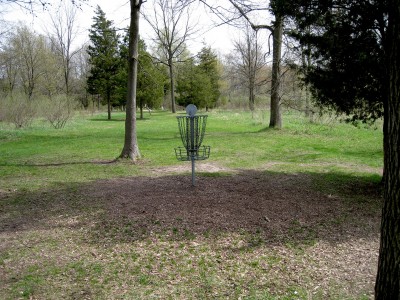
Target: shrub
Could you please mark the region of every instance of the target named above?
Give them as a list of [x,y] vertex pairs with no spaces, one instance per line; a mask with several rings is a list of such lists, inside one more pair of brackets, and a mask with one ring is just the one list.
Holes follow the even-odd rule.
[[16,128],[29,127],[37,114],[37,109],[31,100],[27,99],[26,95],[20,94],[11,94],[2,99],[0,105],[1,115],[1,119],[6,122],[14,124]]
[[73,115],[74,110],[76,101],[66,95],[58,95],[51,98],[45,98],[42,103],[42,107],[41,111],[44,118],[49,121],[52,126],[57,129],[63,128],[67,122]]

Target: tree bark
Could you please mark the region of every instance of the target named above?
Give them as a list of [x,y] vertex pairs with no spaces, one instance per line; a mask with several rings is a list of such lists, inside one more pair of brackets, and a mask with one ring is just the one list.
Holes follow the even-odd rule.
[[281,72],[280,68],[281,52],[282,45],[283,23],[283,17],[277,13],[275,16],[275,20],[273,34],[273,60],[272,69],[271,92],[270,115],[270,122],[269,127],[273,128],[282,129],[282,121],[280,109],[280,82]]
[[379,254],[378,269],[375,288],[375,299],[400,299],[400,0],[391,0],[389,5],[388,46],[388,59],[389,97],[385,110],[384,135],[384,203],[382,213],[380,250]]
[[131,10],[129,40],[129,60],[128,83],[128,91],[126,109],[125,132],[124,146],[120,158],[128,158],[134,161],[141,157],[137,141],[136,124],[136,99],[137,77],[138,55],[139,27],[140,9],[143,0],[130,0]]
[[249,82],[249,108],[251,112],[254,112],[255,108],[255,100],[254,89],[255,83],[253,77],[252,79],[252,75],[250,75]]
[[[171,109],[172,113],[176,113],[175,100],[175,84],[173,66],[173,62],[171,57],[168,61],[169,70],[170,80],[170,85],[171,103]],[[171,56],[172,58],[172,53]]]

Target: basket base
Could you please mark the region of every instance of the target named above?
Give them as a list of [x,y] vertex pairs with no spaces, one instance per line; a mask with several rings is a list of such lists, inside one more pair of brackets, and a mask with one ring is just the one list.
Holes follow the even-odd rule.
[[203,160],[208,159],[210,154],[210,146],[202,146],[198,148],[193,150],[188,150],[184,147],[179,147],[175,148],[175,154],[177,159],[181,161],[182,161]]

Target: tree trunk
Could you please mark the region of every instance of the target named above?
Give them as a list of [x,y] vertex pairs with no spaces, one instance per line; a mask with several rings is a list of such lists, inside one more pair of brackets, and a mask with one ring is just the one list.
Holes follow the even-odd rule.
[[176,113],[175,102],[175,95],[174,91],[175,87],[174,75],[173,68],[173,64],[172,59],[169,59],[168,62],[169,67],[170,83],[171,104],[171,109],[172,113]]
[[280,129],[282,126],[282,122],[280,108],[280,87],[281,73],[280,68],[281,52],[282,44],[283,22],[283,17],[277,13],[275,16],[275,20],[273,34],[273,58],[272,71],[271,92],[270,115],[270,122],[269,127],[274,128]]
[[130,0],[131,10],[129,40],[129,60],[128,83],[128,91],[126,109],[125,132],[124,146],[120,158],[128,158],[134,161],[140,157],[139,147],[137,142],[136,123],[136,98],[137,76],[138,54],[139,28],[140,8],[143,0]]
[[384,134],[384,202],[382,213],[380,250],[378,265],[378,270],[375,289],[375,299],[400,299],[400,0],[390,0],[389,12],[388,42],[390,43],[387,48],[389,54],[388,64],[389,92],[388,103],[385,107],[385,111]]
[[255,84],[251,83],[249,89],[249,108],[251,112],[254,112],[255,108],[255,102],[254,89],[254,85]]
[[[310,120],[311,123],[313,120],[313,113],[310,107],[311,107],[310,95],[308,83],[304,86],[305,92],[305,117]],[[310,49],[308,46],[307,57],[303,47],[301,52],[302,58],[302,64],[303,68],[307,68],[307,70],[309,69],[311,65]]]

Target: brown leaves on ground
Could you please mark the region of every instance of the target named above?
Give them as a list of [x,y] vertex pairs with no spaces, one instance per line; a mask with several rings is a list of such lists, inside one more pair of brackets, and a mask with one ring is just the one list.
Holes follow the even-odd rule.
[[[234,174],[206,173],[197,176],[197,185],[192,188],[190,175],[168,175],[148,177],[137,177],[98,181],[30,195],[21,202],[20,211],[11,213],[12,206],[3,206],[3,215],[0,221],[0,234],[4,234],[34,229],[50,229],[58,226],[72,230],[84,227],[87,233],[85,240],[89,243],[106,245],[139,242],[158,235],[195,245],[207,239],[214,239],[216,251],[252,248],[252,253],[260,257],[267,251],[275,253],[282,268],[275,275],[298,285],[303,286],[309,291],[326,289],[332,281],[343,284],[343,289],[353,289],[343,294],[365,293],[372,296],[377,259],[379,224],[380,217],[379,208],[381,200],[377,186],[353,179],[342,189],[341,194],[332,195],[318,185],[318,179],[325,174],[283,174],[258,171],[240,171]],[[96,258],[95,250],[90,251]],[[13,195],[8,194],[5,199]]]

